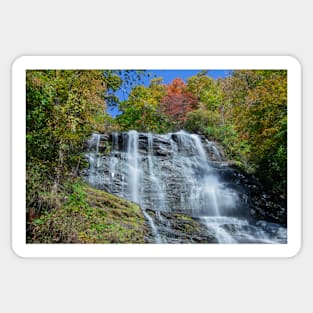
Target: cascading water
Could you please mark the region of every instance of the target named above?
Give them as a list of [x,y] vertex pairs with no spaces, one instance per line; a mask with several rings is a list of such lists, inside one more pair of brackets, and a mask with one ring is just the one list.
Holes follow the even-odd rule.
[[[142,180],[141,182],[142,174],[142,170],[138,165],[141,161],[138,154],[138,133],[135,131],[130,131],[128,134],[128,141],[127,154],[128,168],[127,172],[128,176],[128,184],[130,197],[129,199],[141,205],[142,205],[141,196],[141,192]],[[156,243],[162,243],[162,241],[156,227],[153,222],[153,220],[145,210],[143,207],[143,213],[149,223],[155,238]],[[152,175],[153,171],[150,167],[152,167],[152,163],[150,159],[149,169],[151,179],[155,178]]]
[[129,192],[131,195],[131,200],[137,203],[140,203],[139,184],[140,176],[140,169],[138,166],[138,133],[134,131],[130,131],[129,134],[127,153],[128,158],[128,162],[129,170],[128,168],[129,180]]
[[[94,134],[89,141],[90,149],[88,155],[90,166],[87,179],[92,186],[102,189],[137,203],[141,206],[143,213],[151,228],[155,243],[162,243],[173,242],[170,237],[170,225],[164,216],[174,212],[182,213],[201,223],[218,243],[267,243],[286,242],[286,229],[275,224],[261,223],[250,223],[246,217],[247,206],[239,195],[237,191],[223,180],[214,164],[221,163],[222,156],[215,144],[195,134],[190,134],[183,131],[161,135],[149,133],[139,133],[133,130],[126,133],[113,133],[109,135]],[[110,143],[110,149],[106,146]]]

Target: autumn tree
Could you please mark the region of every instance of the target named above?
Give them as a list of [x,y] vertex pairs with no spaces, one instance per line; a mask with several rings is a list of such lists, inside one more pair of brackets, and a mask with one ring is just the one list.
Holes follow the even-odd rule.
[[286,183],[287,160],[287,72],[284,70],[236,70],[232,77],[228,78],[223,87],[223,102],[226,108],[229,121],[237,135],[235,143],[237,152],[243,156],[242,159],[246,159],[255,169],[257,174],[267,183],[282,192],[286,193],[287,181]]
[[181,78],[176,78],[167,86],[166,95],[162,98],[161,104],[163,111],[170,119],[174,123],[179,127],[182,127],[186,121],[187,117],[187,113],[191,112],[192,110],[196,108],[198,102],[196,98],[192,93],[187,90],[185,82]]

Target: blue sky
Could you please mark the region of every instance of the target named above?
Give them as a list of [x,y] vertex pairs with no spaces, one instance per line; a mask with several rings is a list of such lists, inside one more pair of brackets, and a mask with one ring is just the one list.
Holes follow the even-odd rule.
[[[176,78],[181,78],[186,82],[188,78],[195,75],[202,70],[146,70],[152,75],[148,78],[146,76],[143,80],[142,85],[148,86],[150,82],[151,78],[158,77],[162,77],[165,84],[169,84]],[[231,70],[209,70],[207,75],[215,79],[222,78],[231,75]],[[114,94],[122,101],[126,100],[131,89],[127,88],[123,91],[118,91]],[[114,117],[120,113],[117,107],[114,107],[107,110],[109,114]]]

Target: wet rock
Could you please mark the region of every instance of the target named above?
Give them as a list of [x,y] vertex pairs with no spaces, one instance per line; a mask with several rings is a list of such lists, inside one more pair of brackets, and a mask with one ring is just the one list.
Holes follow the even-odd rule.
[[199,221],[195,218],[185,214],[169,212],[156,211],[151,209],[147,209],[146,211],[152,218],[155,225],[158,229],[160,236],[166,238],[166,243],[217,243],[217,240],[211,232]]
[[168,149],[164,149],[160,147],[161,148],[155,149],[155,151],[154,152],[156,156],[166,157],[171,155],[172,154],[170,150]]
[[[219,215],[242,217],[252,221],[261,220],[286,225],[287,221],[286,199],[276,195],[266,188],[253,176],[244,172],[234,165],[226,162],[223,151],[216,142],[208,142],[204,136],[191,135],[183,132],[161,135],[138,133],[132,139],[136,144],[136,151],[129,152],[130,133],[123,132],[102,135],[94,134],[88,143],[89,151],[87,156],[90,166],[85,174],[89,183],[96,188],[102,189],[119,196],[136,201],[145,209],[151,208],[150,213],[161,235],[168,238],[169,242],[216,242],[216,238],[199,220],[200,216]],[[216,206],[216,194],[220,201]]]
[[245,173],[234,166],[222,170],[219,172],[232,188],[236,189],[240,195],[244,195],[246,204],[249,208],[249,215],[255,219],[258,219],[281,224],[287,226],[287,199],[280,195],[276,194],[261,184],[253,175]]

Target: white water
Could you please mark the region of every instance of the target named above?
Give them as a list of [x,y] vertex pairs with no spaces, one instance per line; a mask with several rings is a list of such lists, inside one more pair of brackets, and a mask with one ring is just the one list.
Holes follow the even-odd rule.
[[264,228],[255,226],[250,224],[247,220],[233,217],[217,216],[215,217],[201,217],[202,221],[206,224],[207,228],[215,235],[219,243],[272,243],[283,242],[286,235],[286,233],[283,233],[283,227],[274,230],[281,233],[276,235],[276,238],[271,238],[266,231],[266,227],[268,226],[268,223],[265,223]]
[[158,208],[162,211],[166,210],[165,200],[164,187],[160,179],[160,177],[156,176],[154,172],[154,167],[155,160],[153,154],[153,137],[152,133],[148,133],[147,135],[148,139],[148,160],[149,176],[153,187],[157,196],[157,202],[156,204]]
[[140,169],[138,166],[139,161],[138,158],[138,133],[135,131],[131,131],[129,132],[128,143],[127,153],[128,161],[128,165],[129,169],[128,170],[129,182],[128,187],[129,185],[129,191],[131,195],[131,200],[135,202],[140,204],[141,201],[139,191]]
[[101,188],[137,203],[142,207],[144,215],[150,226],[156,243],[167,243],[167,238],[161,235],[157,226],[147,210],[152,209],[156,211],[155,219],[167,224],[159,212],[169,212],[178,211],[197,218],[220,243],[236,243],[247,242],[266,243],[283,242],[286,238],[285,229],[266,224],[252,225],[245,219],[238,217],[243,214],[238,195],[236,191],[226,186],[213,166],[207,152],[209,148],[214,154],[216,160],[221,161],[221,155],[213,143],[203,140],[197,135],[187,133],[183,131],[161,135],[156,135],[149,133],[139,133],[133,130],[126,133],[112,133],[112,149],[108,155],[100,155],[101,134],[94,134],[90,140],[90,146],[93,147],[88,155],[90,166],[88,178],[89,183],[97,188]]
[[[142,172],[139,166],[140,161],[140,157],[138,153],[138,133],[135,131],[130,131],[128,134],[127,159],[128,171],[128,185],[129,189],[130,199],[142,206],[142,199],[140,191],[141,191],[140,186],[142,183],[141,179],[142,177]],[[150,215],[146,211],[143,207],[143,213],[147,220],[150,225],[156,243],[161,243],[163,242],[153,221]],[[151,155],[150,158],[150,162],[149,166],[151,179],[157,180],[156,179],[153,173]]]

